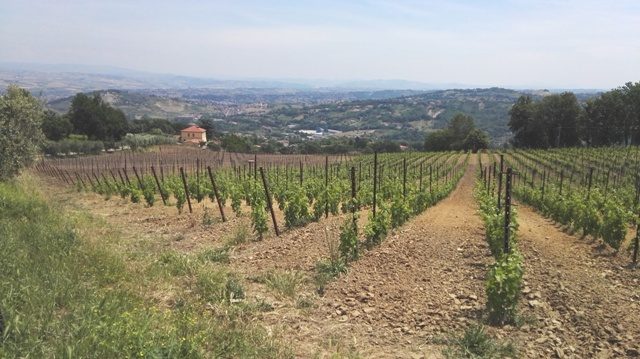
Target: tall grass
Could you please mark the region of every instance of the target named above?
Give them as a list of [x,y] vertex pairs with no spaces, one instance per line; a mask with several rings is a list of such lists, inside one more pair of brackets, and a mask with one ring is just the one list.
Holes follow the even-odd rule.
[[[172,307],[161,306],[146,298],[135,289],[138,283],[145,283],[127,270],[126,255],[99,243],[113,239],[100,237],[88,238],[96,227],[90,216],[73,216],[61,205],[52,203],[35,193],[33,186],[22,182],[11,183],[0,183],[0,353],[0,357],[79,357],[102,358],[129,357],[287,357],[261,327],[253,325],[243,316],[232,315],[245,309],[224,301],[215,305],[227,306],[229,315],[225,317],[215,316],[207,312],[205,300],[187,290],[179,294],[185,300]],[[235,279],[224,271],[221,275],[207,276],[206,288],[224,288],[226,293],[238,294],[238,289],[230,288]],[[199,274],[201,282],[205,267],[179,274],[187,276]]]

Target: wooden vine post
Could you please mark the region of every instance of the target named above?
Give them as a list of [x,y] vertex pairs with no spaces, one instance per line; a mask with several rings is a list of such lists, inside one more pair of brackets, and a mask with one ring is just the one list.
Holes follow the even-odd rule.
[[166,206],[167,204],[165,196],[157,176],[154,166],[152,164],[151,169],[152,173],[154,177],[158,190],[162,199],[164,205]]
[[542,179],[541,196],[541,201],[544,202],[545,188],[545,186],[547,178],[547,174],[546,170],[544,170]]
[[351,209],[354,225],[356,224],[356,219],[355,214],[358,208],[356,201],[357,192],[356,187],[356,170],[354,166],[352,166],[351,169],[351,190],[352,204]]
[[188,205],[189,211],[191,214],[192,212],[192,207],[190,199],[190,195],[186,179],[184,172],[183,167],[181,167],[179,168],[181,176],[181,177],[183,184]]
[[500,211],[501,207],[501,201],[502,185],[502,181],[504,170],[504,155],[500,154],[500,167],[498,181],[497,210]]
[[419,171],[419,192],[422,192],[423,174],[423,164],[421,161]]
[[301,160],[300,159],[299,166],[299,178],[300,186],[304,185],[303,184],[303,172],[304,174],[303,168],[303,164]]
[[504,223],[504,253],[507,254],[510,252],[510,242],[509,244],[510,236],[511,208],[511,196],[512,174],[512,167],[508,167],[506,173],[505,196],[504,204],[505,208]]
[[329,208],[329,190],[328,185],[329,181],[328,168],[328,156],[325,156],[325,218],[328,218]]
[[135,166],[132,166],[132,168],[137,179],[138,184],[140,189],[144,190],[144,186],[142,181]]
[[374,159],[373,180],[373,199],[372,212],[374,219],[376,215],[377,184],[377,152],[374,152]]
[[636,235],[634,241],[633,260],[633,264],[635,265],[637,264],[637,260],[638,254],[640,247],[640,217],[636,226]]
[[585,199],[589,200],[590,198],[590,193],[592,185],[592,179],[594,168],[592,167],[591,166],[589,170],[588,181],[588,185],[587,198]]
[[264,188],[268,208],[270,212],[276,235],[277,236],[281,235],[280,234],[279,229],[277,224],[275,214],[273,209],[272,200],[269,192],[268,183],[262,167],[260,167],[260,172]]
[[432,193],[432,180],[433,170],[432,165],[430,165],[429,168],[429,188],[430,196]]
[[407,198],[406,197],[407,194],[406,185],[407,169],[406,158],[403,158],[403,197]]
[[207,169],[214,193],[222,219],[223,222],[226,222],[226,219],[221,201],[216,183],[210,166],[207,166]]

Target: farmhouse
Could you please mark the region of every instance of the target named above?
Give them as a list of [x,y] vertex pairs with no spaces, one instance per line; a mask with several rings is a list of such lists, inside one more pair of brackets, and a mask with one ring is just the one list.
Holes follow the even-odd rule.
[[181,129],[180,140],[183,142],[198,144],[202,142],[207,142],[206,134],[206,130],[202,128],[195,125],[190,125],[190,126],[182,130]]

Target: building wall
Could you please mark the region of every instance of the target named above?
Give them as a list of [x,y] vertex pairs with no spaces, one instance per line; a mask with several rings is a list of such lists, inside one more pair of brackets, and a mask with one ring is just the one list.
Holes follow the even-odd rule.
[[181,141],[188,141],[196,139],[197,140],[202,142],[206,142],[206,132],[199,133],[191,132],[187,132],[181,131],[181,135],[180,137]]

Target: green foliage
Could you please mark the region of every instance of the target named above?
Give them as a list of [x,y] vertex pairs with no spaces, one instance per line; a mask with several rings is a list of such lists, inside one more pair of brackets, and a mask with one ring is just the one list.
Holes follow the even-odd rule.
[[358,249],[359,245],[358,240],[358,230],[357,221],[358,217],[357,213],[353,213],[353,214],[347,217],[341,228],[339,249],[342,259],[347,263],[354,260],[358,259]]
[[198,257],[203,261],[206,261],[216,263],[229,263],[229,247],[220,247],[222,248],[207,249],[201,252]]
[[603,208],[603,215],[601,233],[604,242],[608,244],[617,251],[620,247],[626,236],[629,222],[631,221],[632,215],[622,206],[612,200],[605,200]]
[[140,119],[135,119],[130,123],[129,127],[129,131],[134,134],[143,133],[151,133],[159,131],[164,134],[169,135],[173,135],[177,133],[173,125],[169,120],[162,118],[154,118],[144,117]]
[[143,196],[143,192],[139,188],[135,186],[131,186],[130,191],[130,198],[131,202],[136,203],[140,203],[140,201]]
[[170,144],[174,144],[177,142],[173,137],[160,134],[135,134],[127,133],[122,140],[122,144],[128,146],[129,146],[133,151],[152,146]]
[[258,197],[253,200],[251,207],[251,220],[253,229],[257,236],[261,240],[266,232],[268,232],[268,218],[266,210],[266,201],[262,197]]
[[44,114],[42,125],[42,130],[46,138],[53,141],[58,141],[63,139],[67,137],[71,134],[73,130],[73,126],[69,120],[66,116],[61,116],[53,111],[47,110]]
[[306,279],[301,272],[291,271],[286,271],[282,272],[271,272],[266,275],[263,282],[270,288],[283,296],[291,298],[295,298],[297,292]]
[[247,225],[241,224],[239,224],[227,242],[230,245],[236,245],[244,243],[248,241],[249,237],[250,231]]
[[242,203],[242,192],[240,188],[234,185],[230,185],[229,187],[229,191],[231,199],[231,206],[234,213],[239,217],[242,215],[242,211],[241,207]]
[[129,128],[124,113],[120,110],[115,108],[103,101],[99,94],[95,93],[92,97],[86,95],[82,93],[78,93],[73,99],[69,111],[67,115],[72,123],[76,133],[87,135],[91,140],[119,141]]
[[391,221],[390,215],[388,209],[381,205],[380,204],[377,208],[376,216],[373,216],[373,212],[369,214],[368,222],[365,227],[365,233],[366,243],[368,247],[372,247],[381,243],[384,238],[386,237]]
[[478,149],[488,147],[488,137],[486,133],[476,128],[473,117],[458,112],[450,121],[445,129],[432,132],[427,136],[424,146],[426,150],[431,151],[458,150],[472,150],[477,151]]
[[[0,183],[0,262],[0,309],[4,325],[0,348],[0,358],[33,357],[37,358],[60,357],[105,358],[128,357],[180,358],[225,357],[291,357],[279,349],[263,330],[245,322],[228,303],[244,296],[239,280],[231,274],[208,267],[175,254],[159,261],[171,262],[176,274],[191,272],[194,276],[194,294],[185,301],[179,299],[173,308],[158,307],[140,294],[150,278],[129,271],[124,259],[128,254],[112,251],[114,238],[110,236],[94,238],[96,225],[91,219],[49,204],[34,194],[37,190],[26,185]],[[203,309],[208,300],[223,306],[220,311],[227,314],[213,316]]]
[[42,105],[29,92],[16,86],[10,85],[4,95],[0,96],[0,181],[5,181],[14,177],[25,167],[33,163],[39,146],[44,137],[41,128],[43,116]]
[[100,154],[104,149],[104,145],[102,141],[92,141],[84,139],[84,140],[72,138],[67,138],[56,142],[52,141],[45,141],[42,145],[42,151],[46,154],[54,156],[76,154],[82,154],[86,155],[91,154]]
[[469,132],[463,143],[463,148],[470,150],[474,153],[481,149],[485,149],[489,147],[490,141],[488,135],[484,132],[478,129],[474,129]]
[[143,184],[142,192],[146,203],[150,208],[155,202],[155,183],[152,177],[148,176],[142,178]]
[[222,148],[229,152],[250,153],[252,148],[251,145],[245,137],[239,136],[235,134],[228,134],[223,136],[221,144]]
[[340,258],[338,256],[332,257],[328,260],[320,261],[316,263],[314,278],[317,290],[322,295],[326,286],[331,280],[337,277],[342,274],[347,272],[347,264]]
[[172,177],[165,182],[167,189],[172,192],[176,200],[176,207],[181,214],[186,202],[186,194],[184,190],[184,186],[180,178],[176,177]]
[[619,144],[640,144],[640,117],[636,115],[640,105],[640,83],[634,83],[630,82],[621,87],[601,94],[588,100],[585,105],[581,107],[575,94],[568,92],[546,96],[536,103],[528,96],[521,96],[510,111],[509,127],[514,134],[513,144],[520,147],[537,148],[579,146],[583,141],[593,146],[601,146]]
[[411,214],[411,210],[407,201],[402,195],[403,194],[399,194],[392,200],[390,209],[391,217],[391,228],[398,228],[408,220]]
[[303,226],[309,222],[310,218],[308,210],[308,198],[304,190],[299,187],[292,187],[287,195],[287,201],[284,207],[285,224],[287,228],[291,228]]
[[522,261],[522,257],[517,251],[513,250],[507,255],[501,256],[491,267],[487,275],[486,287],[487,299],[487,308],[490,322],[496,324],[514,323],[517,313],[517,304],[520,298],[523,273]]
[[462,358],[477,359],[517,358],[517,351],[511,342],[501,343],[493,339],[486,333],[485,328],[481,325],[476,324],[466,329],[462,336],[447,340],[448,347],[443,351],[444,357],[454,359]]

